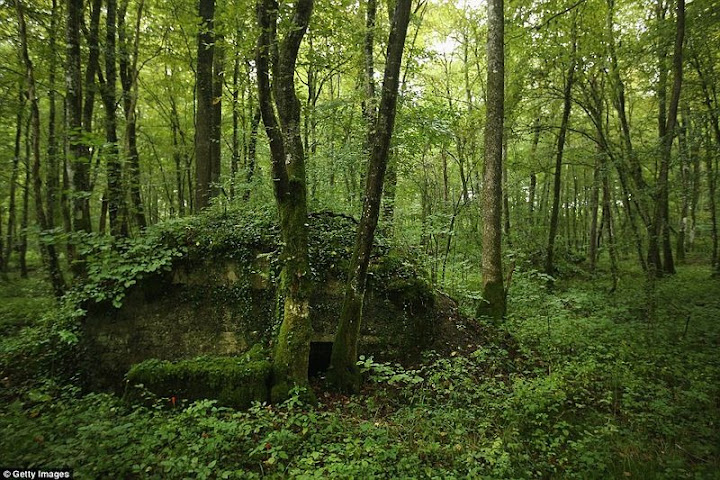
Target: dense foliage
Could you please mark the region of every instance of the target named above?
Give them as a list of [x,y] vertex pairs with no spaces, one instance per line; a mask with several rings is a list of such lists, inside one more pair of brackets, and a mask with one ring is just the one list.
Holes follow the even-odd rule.
[[[696,267],[663,282],[658,292],[668,301],[655,324],[643,320],[637,272],[623,276],[623,291],[608,301],[604,287],[580,279],[564,282],[554,295],[547,294],[545,281],[529,272],[518,273],[513,288],[513,314],[495,334],[497,343],[480,346],[473,354],[439,357],[429,352],[426,363],[413,370],[363,359],[360,363],[368,382],[361,395],[350,397],[319,393],[318,406],[305,405],[297,395],[276,407],[259,404],[244,412],[218,407],[212,400],[174,406],[171,398],[155,398],[136,405],[109,394],[86,394],[58,380],[58,371],[33,365],[33,383],[5,391],[0,426],[8,433],[0,441],[3,460],[8,464],[32,466],[65,465],[74,468],[78,478],[138,476],[157,478],[241,478],[301,476],[428,478],[476,477],[493,478],[714,478],[718,467],[718,392],[717,320],[720,310],[713,284],[693,282]],[[16,332],[2,341],[3,377],[16,342],[30,333]],[[28,290],[23,298],[31,310],[39,287],[14,281]],[[13,366],[24,363],[39,352],[25,349],[25,357],[12,359]],[[57,352],[68,352],[69,344],[43,344]],[[41,341],[50,341],[56,334],[46,329]]]
[[[19,466],[70,466],[80,478],[254,478],[258,477],[419,478],[716,478],[720,469],[720,313],[718,208],[720,171],[720,13],[716,0],[387,0],[0,0],[0,197],[0,429],[0,463]],[[144,359],[129,376],[149,389],[129,389],[124,396],[82,390],[80,364],[93,365],[82,334],[87,311],[117,312],[148,284],[185,293],[169,280],[178,266],[233,262],[244,281],[192,293],[214,303],[233,302],[267,321],[272,348],[251,358]],[[455,320],[455,298],[468,334],[483,333],[468,345],[427,352],[424,362],[401,366],[362,356],[355,365],[365,288],[378,284],[407,320],[421,307],[444,305]],[[313,291],[330,283],[345,296],[332,348],[336,390],[357,391],[360,370],[365,381],[359,396],[340,395],[319,380],[308,383]],[[269,308],[253,310],[252,277],[275,295]],[[189,384],[182,399],[154,395],[168,382]],[[245,375],[271,380],[259,392],[236,388]],[[254,403],[249,410],[230,409],[269,396],[275,404]]]

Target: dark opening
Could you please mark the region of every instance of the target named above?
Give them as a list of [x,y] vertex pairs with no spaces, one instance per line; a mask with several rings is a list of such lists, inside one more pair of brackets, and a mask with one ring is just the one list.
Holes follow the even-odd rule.
[[330,365],[333,342],[311,342],[310,348],[308,375],[310,377],[321,377],[326,373]]

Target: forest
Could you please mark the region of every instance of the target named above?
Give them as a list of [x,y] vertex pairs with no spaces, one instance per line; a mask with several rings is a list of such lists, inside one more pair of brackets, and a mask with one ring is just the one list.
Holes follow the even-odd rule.
[[708,0],[0,0],[0,266],[0,466],[6,479],[55,472],[55,478],[260,478],[715,479],[720,471],[720,264],[718,238],[720,158],[720,2]]

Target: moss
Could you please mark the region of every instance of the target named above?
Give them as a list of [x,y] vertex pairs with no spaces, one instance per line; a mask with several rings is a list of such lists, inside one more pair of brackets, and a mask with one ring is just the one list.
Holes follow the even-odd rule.
[[435,299],[433,291],[430,285],[422,279],[417,277],[412,278],[401,278],[390,281],[387,285],[387,292],[388,298],[400,308],[408,309],[414,312],[423,309],[433,308]]
[[370,270],[375,284],[384,290],[387,297],[396,307],[414,312],[430,309],[434,306],[435,296],[432,287],[428,281],[417,273],[421,271],[418,266],[411,262],[407,254],[392,250],[377,260]]
[[127,382],[131,387],[140,384],[153,393],[162,397],[174,397],[178,400],[194,400],[204,398],[216,399],[220,405],[238,408],[248,408],[253,401],[267,401],[269,396],[268,386],[271,369],[271,365],[262,349],[257,345],[241,357],[227,357],[207,356],[173,362],[155,359],[150,359],[132,366],[126,375]]

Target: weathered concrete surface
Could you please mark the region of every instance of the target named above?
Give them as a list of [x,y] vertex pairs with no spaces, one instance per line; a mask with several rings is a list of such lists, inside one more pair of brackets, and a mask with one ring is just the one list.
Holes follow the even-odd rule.
[[[84,325],[85,381],[90,388],[122,389],[124,376],[132,365],[148,359],[176,360],[204,355],[239,355],[256,343],[271,344],[275,327],[277,262],[270,261],[277,249],[255,246],[242,255],[243,262],[235,255],[228,258],[215,254],[210,259],[189,255],[175,262],[171,271],[141,280],[129,290],[120,309],[107,305],[90,305]],[[404,264],[402,255],[374,258],[364,309],[359,350],[361,354],[373,354],[377,360],[399,361],[406,364],[418,361],[420,352],[426,349],[456,350],[468,341],[462,337],[474,327],[458,315],[455,303],[447,297],[433,291],[426,282]],[[334,265],[328,271],[314,272],[315,292],[310,300],[314,332],[313,342],[332,342],[343,299],[342,269]]]

